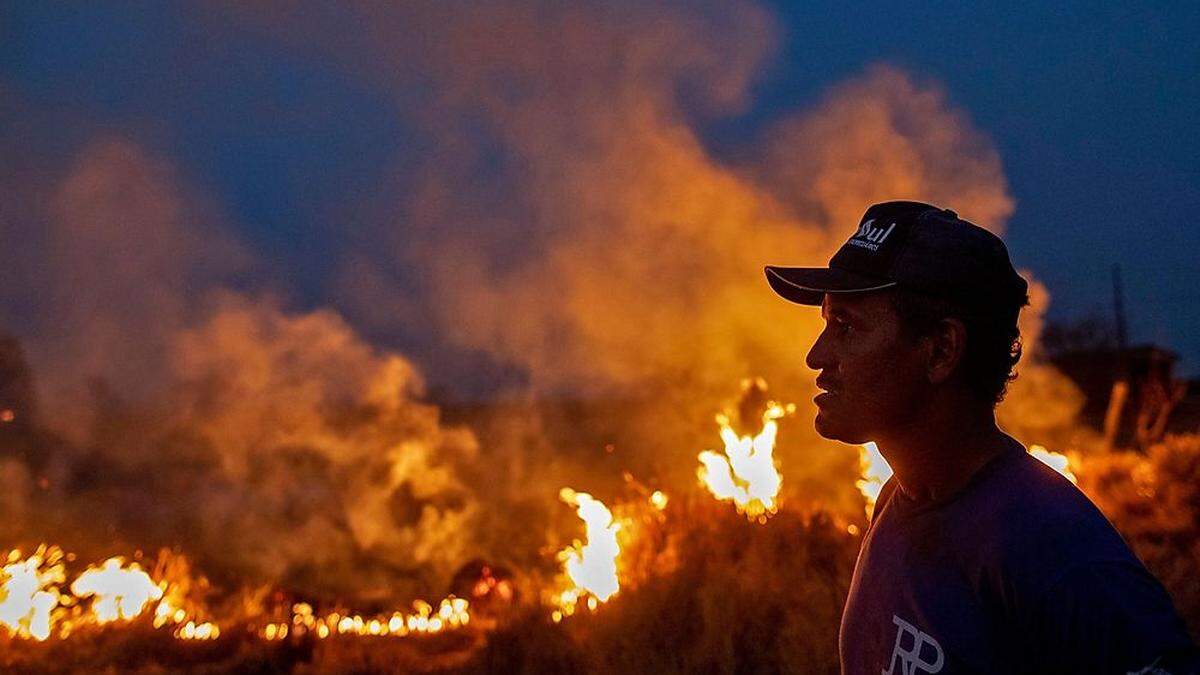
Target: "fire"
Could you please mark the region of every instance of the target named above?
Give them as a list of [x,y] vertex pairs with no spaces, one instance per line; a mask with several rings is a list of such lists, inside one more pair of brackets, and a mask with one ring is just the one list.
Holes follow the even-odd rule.
[[466,599],[449,596],[441,601],[436,609],[430,603],[420,600],[413,603],[414,612],[406,613],[397,611],[390,614],[367,617],[332,612],[323,616],[316,616],[311,605],[304,603],[293,604],[291,622],[268,623],[259,633],[266,640],[282,640],[291,635],[299,637],[309,633],[320,639],[328,638],[332,635],[385,636],[404,636],[412,634],[433,634],[467,625],[470,621],[469,604]]
[[78,598],[93,597],[92,611],[100,625],[117,620],[129,620],[138,616],[151,601],[162,599],[163,591],[137,563],[131,563],[126,569],[122,557],[114,557],[107,560],[99,567],[90,567],[71,584],[70,590]]
[[1066,455],[1050,451],[1039,445],[1032,445],[1029,450],[1030,454],[1065,477],[1073,483],[1077,483],[1077,479],[1071,468],[1071,459]]
[[59,548],[41,546],[29,557],[23,559],[19,550],[10,551],[0,579],[0,623],[6,627],[13,636],[46,640],[51,633],[53,622],[53,612],[60,602],[59,584],[65,582],[65,568],[62,562],[63,554]]
[[[860,447],[860,467],[862,477],[855,482],[866,502],[866,511],[869,519],[883,485],[893,473],[891,468],[883,457],[875,443],[869,442]],[[1029,452],[1032,456],[1066,477],[1073,483],[1077,483],[1077,479],[1071,468],[1071,459],[1066,455],[1050,451],[1044,447],[1036,444],[1030,446]]]
[[[11,636],[42,641],[54,635],[64,639],[86,625],[102,626],[118,622],[127,623],[147,614],[154,629],[170,628],[173,636],[181,640],[215,640],[223,633],[218,624],[200,619],[184,608],[190,580],[166,573],[174,581],[156,581],[134,561],[127,564],[124,557],[113,557],[83,570],[64,593],[66,556],[59,547],[43,545],[27,558],[15,550],[10,552],[0,578],[0,624],[7,628]],[[413,603],[414,610],[370,617],[334,612],[318,617],[307,603],[294,604],[291,622],[268,623],[255,633],[270,641],[311,633],[320,638],[341,634],[389,636],[437,633],[466,626],[470,620],[468,600],[449,596],[435,606],[420,600]],[[90,600],[88,611],[81,609]]]
[[586,595],[589,609],[595,609],[599,603],[605,602],[618,592],[619,586],[617,571],[617,559],[621,550],[616,536],[622,525],[614,520],[611,511],[600,501],[585,493],[579,493],[569,488],[563,488],[560,492],[560,499],[577,508],[577,513],[586,525],[586,544],[577,540],[558,554],[558,558],[564,563],[564,571],[573,586],[557,596],[555,604],[560,608],[553,613],[553,619],[557,621],[574,613],[578,601]]
[[[43,641],[56,634],[62,639],[83,626],[108,624],[119,620],[127,622],[139,617],[156,601],[153,622],[154,628],[175,627],[174,636],[183,639],[214,639],[221,633],[214,623],[198,621],[184,609],[173,604],[181,601],[180,594],[165,581],[156,582],[136,563],[125,564],[125,558],[113,557],[98,565],[91,565],[73,581],[65,593],[62,588],[66,581],[65,555],[61,548],[43,544],[30,556],[24,558],[19,550],[10,551],[0,581],[0,625],[4,625],[12,636]],[[90,599],[89,611],[81,611],[82,605]]]
[[739,436],[733,429],[728,415],[722,413],[716,417],[725,448],[724,455],[706,449],[698,457],[702,465],[696,471],[701,481],[718,500],[733,501],[739,511],[762,522],[778,508],[776,500],[782,480],[775,464],[773,453],[778,427],[777,420],[794,411],[794,405],[784,406],[771,401],[762,415],[762,430],[756,435]]
[[860,470],[862,477],[856,481],[856,485],[864,497],[866,504],[866,516],[870,519],[876,502],[883,486],[893,473],[891,468],[879,451],[877,446],[873,441],[860,446],[859,455]]

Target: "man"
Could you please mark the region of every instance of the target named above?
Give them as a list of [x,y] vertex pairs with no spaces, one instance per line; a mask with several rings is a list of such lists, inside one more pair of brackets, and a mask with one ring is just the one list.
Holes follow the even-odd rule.
[[1200,657],[1161,585],[1151,576],[1096,507],[1067,480],[1029,455],[1021,444],[996,427],[994,412],[1020,354],[1017,314],[1028,303],[1026,282],[1015,272],[1000,238],[944,209],[917,202],[889,202],[869,207],[856,231],[825,268],[766,267],[768,282],[778,294],[795,303],[819,306],[827,324],[806,357],[807,366],[819,372],[816,429],[824,437],[854,444],[874,441],[895,472],[882,491],[856,565],[839,633],[843,675],[900,675],[974,673],[1170,673],[1195,673]]

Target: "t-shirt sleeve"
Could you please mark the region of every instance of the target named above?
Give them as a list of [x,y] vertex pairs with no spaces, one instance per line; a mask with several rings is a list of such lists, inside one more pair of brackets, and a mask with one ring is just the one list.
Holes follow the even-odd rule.
[[1037,609],[1028,626],[1033,658],[1041,662],[1041,672],[1071,674],[1138,673],[1148,675],[1194,675],[1200,671],[1200,655],[1162,586],[1140,565],[1132,561],[1084,562],[1067,570],[1034,605]]

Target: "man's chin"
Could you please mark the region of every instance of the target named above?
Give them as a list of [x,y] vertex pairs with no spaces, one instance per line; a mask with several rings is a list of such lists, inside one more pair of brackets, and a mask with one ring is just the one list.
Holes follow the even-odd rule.
[[871,440],[861,430],[853,429],[844,424],[839,424],[837,420],[833,419],[828,415],[818,410],[814,423],[816,432],[824,438],[850,444],[861,444]]

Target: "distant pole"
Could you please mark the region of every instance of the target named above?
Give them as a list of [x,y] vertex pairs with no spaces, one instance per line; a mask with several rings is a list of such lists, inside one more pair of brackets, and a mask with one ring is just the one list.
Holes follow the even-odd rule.
[[1114,263],[1112,272],[1117,345],[1120,352],[1124,353],[1128,346],[1127,341],[1127,326],[1124,308],[1122,279],[1119,263]]
[[1127,349],[1127,329],[1123,298],[1123,288],[1119,263],[1114,263],[1112,270],[1114,308],[1117,348],[1115,370],[1109,399],[1103,425],[1104,444],[1109,449],[1114,448],[1118,439],[1121,420],[1130,392],[1129,371]]

